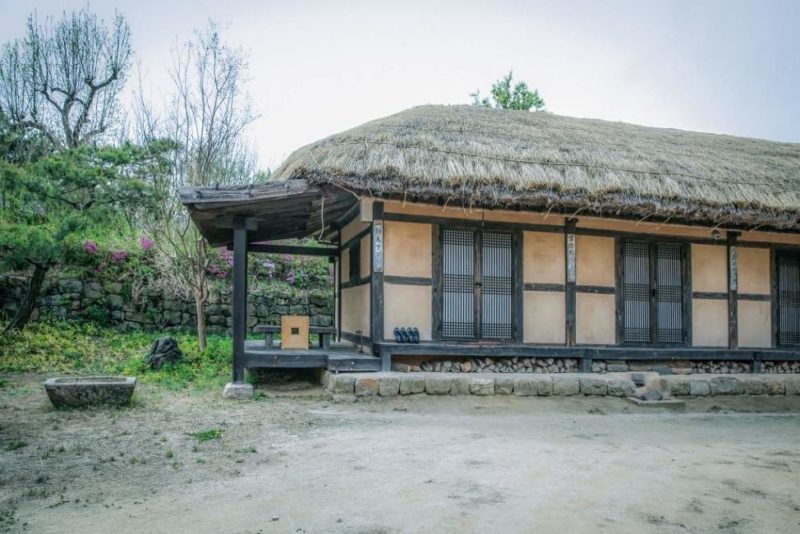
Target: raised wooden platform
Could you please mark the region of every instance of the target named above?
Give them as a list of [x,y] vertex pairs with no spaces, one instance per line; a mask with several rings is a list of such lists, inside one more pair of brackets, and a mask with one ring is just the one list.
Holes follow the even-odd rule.
[[271,348],[265,347],[264,341],[247,341],[245,345],[244,368],[317,368],[337,372],[379,371],[381,367],[381,359],[367,354],[355,352],[351,346],[335,343],[325,348],[314,347],[307,350],[281,350],[277,345]]

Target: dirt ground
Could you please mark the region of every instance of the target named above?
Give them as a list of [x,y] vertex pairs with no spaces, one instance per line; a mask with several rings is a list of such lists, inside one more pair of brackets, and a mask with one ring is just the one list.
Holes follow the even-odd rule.
[[173,393],[140,384],[132,408],[56,411],[50,407],[38,377],[6,377],[0,392],[0,532],[294,532],[589,532],[800,532],[800,402],[795,398],[714,398],[691,401],[685,413],[654,412],[612,398],[405,398],[353,403],[331,403],[318,387],[269,385],[251,402],[223,401],[219,391]]

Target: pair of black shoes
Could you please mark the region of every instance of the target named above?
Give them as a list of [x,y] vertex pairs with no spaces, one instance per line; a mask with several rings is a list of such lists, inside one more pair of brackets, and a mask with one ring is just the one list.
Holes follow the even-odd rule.
[[420,343],[420,334],[418,328],[394,327],[394,336],[397,343]]

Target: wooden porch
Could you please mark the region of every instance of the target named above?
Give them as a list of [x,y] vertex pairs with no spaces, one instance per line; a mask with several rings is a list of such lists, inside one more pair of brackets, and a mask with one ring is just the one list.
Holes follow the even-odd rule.
[[284,368],[307,369],[311,368],[324,369],[334,372],[363,372],[381,371],[381,358],[355,351],[352,345],[347,345],[340,343],[333,343],[328,347],[315,347],[304,350],[282,350],[279,346],[271,347],[265,346],[264,341],[246,341],[242,367],[247,368]]

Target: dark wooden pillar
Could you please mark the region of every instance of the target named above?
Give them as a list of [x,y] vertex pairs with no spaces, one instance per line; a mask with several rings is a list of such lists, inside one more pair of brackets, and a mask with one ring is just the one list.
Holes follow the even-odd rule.
[[524,282],[523,259],[524,252],[523,248],[524,244],[524,235],[522,230],[515,230],[512,237],[512,273],[514,308],[512,317],[513,327],[513,338],[516,343],[522,343],[524,339]]
[[577,219],[568,219],[565,223],[565,251],[566,283],[565,287],[566,309],[566,346],[574,346],[576,343],[576,239],[575,230]]
[[337,331],[336,340],[341,343],[341,336],[342,328],[341,324],[342,316],[342,306],[341,302],[342,294],[342,256],[343,252],[342,245],[341,229],[337,227],[337,233],[338,253],[336,257],[335,265],[334,310],[335,318],[334,320]]
[[431,271],[432,275],[432,285],[431,289],[432,299],[432,340],[435,342],[441,341],[442,325],[442,248],[440,240],[440,226],[437,224],[431,224],[431,239],[432,261]]
[[[384,251],[384,204],[380,201],[373,201],[373,216],[371,238],[371,264],[370,335],[373,343],[382,341],[384,337],[384,264],[385,260]],[[382,358],[382,371],[389,371],[391,365],[388,358]]]
[[247,229],[243,221],[235,225],[234,232],[233,258],[232,332],[233,336],[233,383],[242,383],[244,379],[244,356],[247,322]]
[[737,300],[738,288],[738,280],[737,251],[736,246],[739,232],[731,231],[727,231],[728,289],[728,301],[729,329],[728,344],[729,350],[734,350],[738,348],[738,304]]

